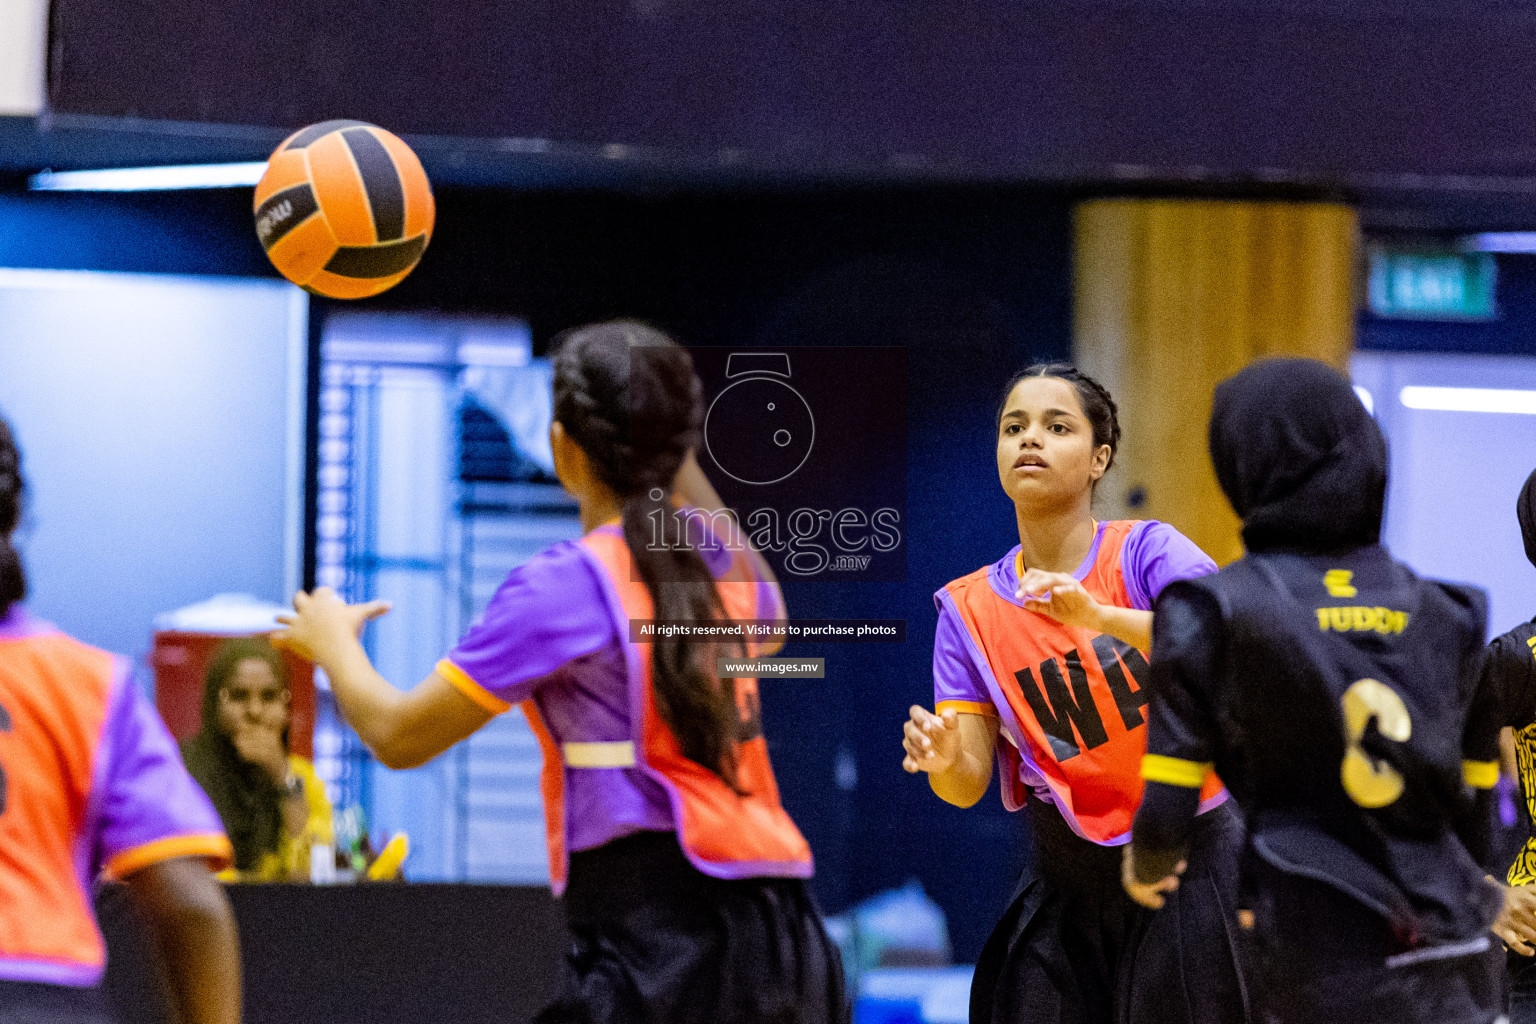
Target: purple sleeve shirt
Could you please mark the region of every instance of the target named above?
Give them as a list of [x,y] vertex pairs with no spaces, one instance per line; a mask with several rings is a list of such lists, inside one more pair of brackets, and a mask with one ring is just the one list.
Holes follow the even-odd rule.
[[1170,525],[1159,521],[1147,520],[1135,527],[1126,539],[1122,555],[1122,572],[1134,609],[1150,610],[1163,589],[1172,582],[1196,578],[1217,572],[1217,565],[1200,548]]
[[[1216,572],[1216,564],[1192,542],[1167,523],[1147,519],[1134,528],[1127,537],[1122,552],[1121,570],[1133,609],[1150,610],[1160,592],[1173,581],[1195,578]],[[936,594],[939,618],[936,630],[933,669],[936,706],[947,705],[961,711],[993,715],[997,713],[974,659],[969,655],[967,629],[953,609]],[[1018,583],[1015,561],[1018,550],[1017,545],[991,567],[988,576],[995,592],[1012,603],[1020,604],[1014,596]],[[1087,556],[1074,574],[1080,580],[1086,577],[1097,559],[1105,524],[1101,522]]]
[[[440,673],[488,711],[498,712],[531,698],[554,741],[623,741],[632,738],[627,664],[621,635],[607,608],[598,567],[587,557],[579,540],[555,544],[512,572],[490,601],[483,616],[438,667]],[[675,820],[665,789],[638,767],[566,769],[567,845],[572,852],[589,849],[639,830],[674,830]],[[721,577],[732,567],[732,551],[720,544],[710,544],[699,551],[713,574]],[[782,609],[781,598],[775,593],[774,607]]]
[[90,856],[93,868],[98,866],[108,877],[123,877],[147,865],[175,857],[200,855],[227,861],[230,849],[220,819],[205,794],[185,769],[176,745],[160,717],[135,684],[124,661],[113,682],[113,694],[96,763],[89,812],[92,824]]
[[492,696],[508,705],[523,701],[567,663],[583,658],[618,642],[615,626],[607,612],[599,582],[594,576],[578,541],[564,541],[544,550],[509,574],[488,603],[485,611],[446,659]]

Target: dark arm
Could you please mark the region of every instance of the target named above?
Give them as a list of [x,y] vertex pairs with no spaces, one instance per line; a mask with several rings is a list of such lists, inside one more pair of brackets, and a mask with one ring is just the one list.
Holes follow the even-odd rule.
[[1198,811],[1199,789],[1148,781],[1142,803],[1135,818],[1133,830],[1135,877],[1138,882],[1151,884],[1173,873],[1186,852]]
[[236,922],[221,884],[213,876],[203,858],[183,857],[148,865],[125,879],[138,911],[150,931],[165,970],[168,989],[179,1019],[187,1024],[239,1024],[241,1017],[241,966]]
[[1135,881],[1149,885],[1173,873],[1184,857],[1198,812],[1200,791],[1211,768],[1215,737],[1214,720],[1205,695],[1219,661],[1220,613],[1209,596],[1191,586],[1172,584],[1159,598],[1154,615],[1148,703],[1148,753],[1141,770],[1147,786],[1133,826],[1132,858]]
[[1499,734],[1504,725],[1527,723],[1536,712],[1536,662],[1529,648],[1518,636],[1505,635],[1497,638],[1469,664],[1467,671],[1472,684],[1462,683],[1471,693],[1462,744],[1465,781],[1472,787],[1473,798],[1454,823],[1456,832],[1470,854],[1491,874],[1501,875],[1504,865],[1493,863],[1496,807],[1495,786],[1498,780],[1500,755]]

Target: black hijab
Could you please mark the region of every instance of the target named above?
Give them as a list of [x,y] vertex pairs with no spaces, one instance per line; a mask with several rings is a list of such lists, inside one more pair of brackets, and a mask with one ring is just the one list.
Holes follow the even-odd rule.
[[1332,555],[1379,542],[1385,493],[1387,456],[1384,438],[1344,375],[1315,360],[1287,358],[1257,362],[1217,386],[1209,433],[1209,446],[1218,481],[1243,524],[1242,537],[1249,551],[1283,550]]
[[1525,551],[1529,560],[1536,566],[1536,470],[1526,480],[1517,502],[1517,514],[1522,534]]
[[[264,769],[241,759],[231,739],[218,724],[218,692],[231,681],[239,664],[249,658],[268,662],[279,681],[286,685],[286,673],[281,659],[264,639],[234,638],[221,643],[209,665],[205,681],[200,732],[182,742],[181,751],[186,768],[208,796],[220,818],[234,850],[236,869],[255,870],[264,855],[278,851],[282,837],[281,807],[283,795]],[[289,745],[286,730],[282,737],[285,749]]]

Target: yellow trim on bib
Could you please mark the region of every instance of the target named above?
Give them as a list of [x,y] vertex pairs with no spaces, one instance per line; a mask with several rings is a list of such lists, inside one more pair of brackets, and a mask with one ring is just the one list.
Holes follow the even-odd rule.
[[1142,760],[1140,772],[1142,778],[1147,781],[1167,784],[1187,788],[1201,788],[1207,775],[1213,768],[1213,763],[1202,763],[1155,754],[1145,754]]
[[1497,785],[1499,777],[1499,764],[1495,761],[1485,762],[1479,761],[1463,760],[1463,774],[1465,782],[1471,787],[1481,789],[1490,789]]
[[619,768],[634,767],[636,763],[635,747],[633,741],[608,741],[604,742],[566,742],[561,745],[563,762],[569,767],[582,768]]

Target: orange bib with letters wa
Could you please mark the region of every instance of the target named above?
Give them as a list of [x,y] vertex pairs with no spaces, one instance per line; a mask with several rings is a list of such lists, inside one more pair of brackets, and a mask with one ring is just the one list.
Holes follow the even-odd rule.
[[[995,592],[986,567],[949,583],[940,594],[966,626],[971,654],[1002,720],[997,753],[1004,801],[1011,811],[1023,806],[1031,787],[1048,790],[1065,819],[1081,837],[1105,846],[1126,842],[1144,789],[1139,769],[1146,749],[1145,708],[1148,668],[1144,653],[1109,635],[1065,625],[1013,603]],[[1095,560],[1081,585],[1098,603],[1130,608],[1131,604],[1120,566],[1125,541],[1138,521],[1105,522]],[[1201,788],[1202,805],[1224,793],[1220,782],[1212,773]]]
[[[630,620],[653,619],[653,602],[637,571],[621,532],[598,529],[582,538],[583,553],[594,563],[626,656],[632,741],[626,744],[555,742],[531,698],[521,705],[543,748],[542,786],[553,890],[558,894],[564,889],[568,864],[565,831],[564,773],[591,767],[637,767],[661,784],[668,794],[681,848],[692,864],[705,874],[727,879],[758,877],[811,877],[814,867],[809,846],[782,806],[761,727],[756,679],[735,679],[741,718],[737,747],[739,795],[708,769],[684,756],[678,741],[657,710],[651,679],[651,642],[631,642]],[[747,570],[745,559],[738,556],[728,577],[716,582],[728,620],[766,618],[774,604],[767,584],[758,583]]]

